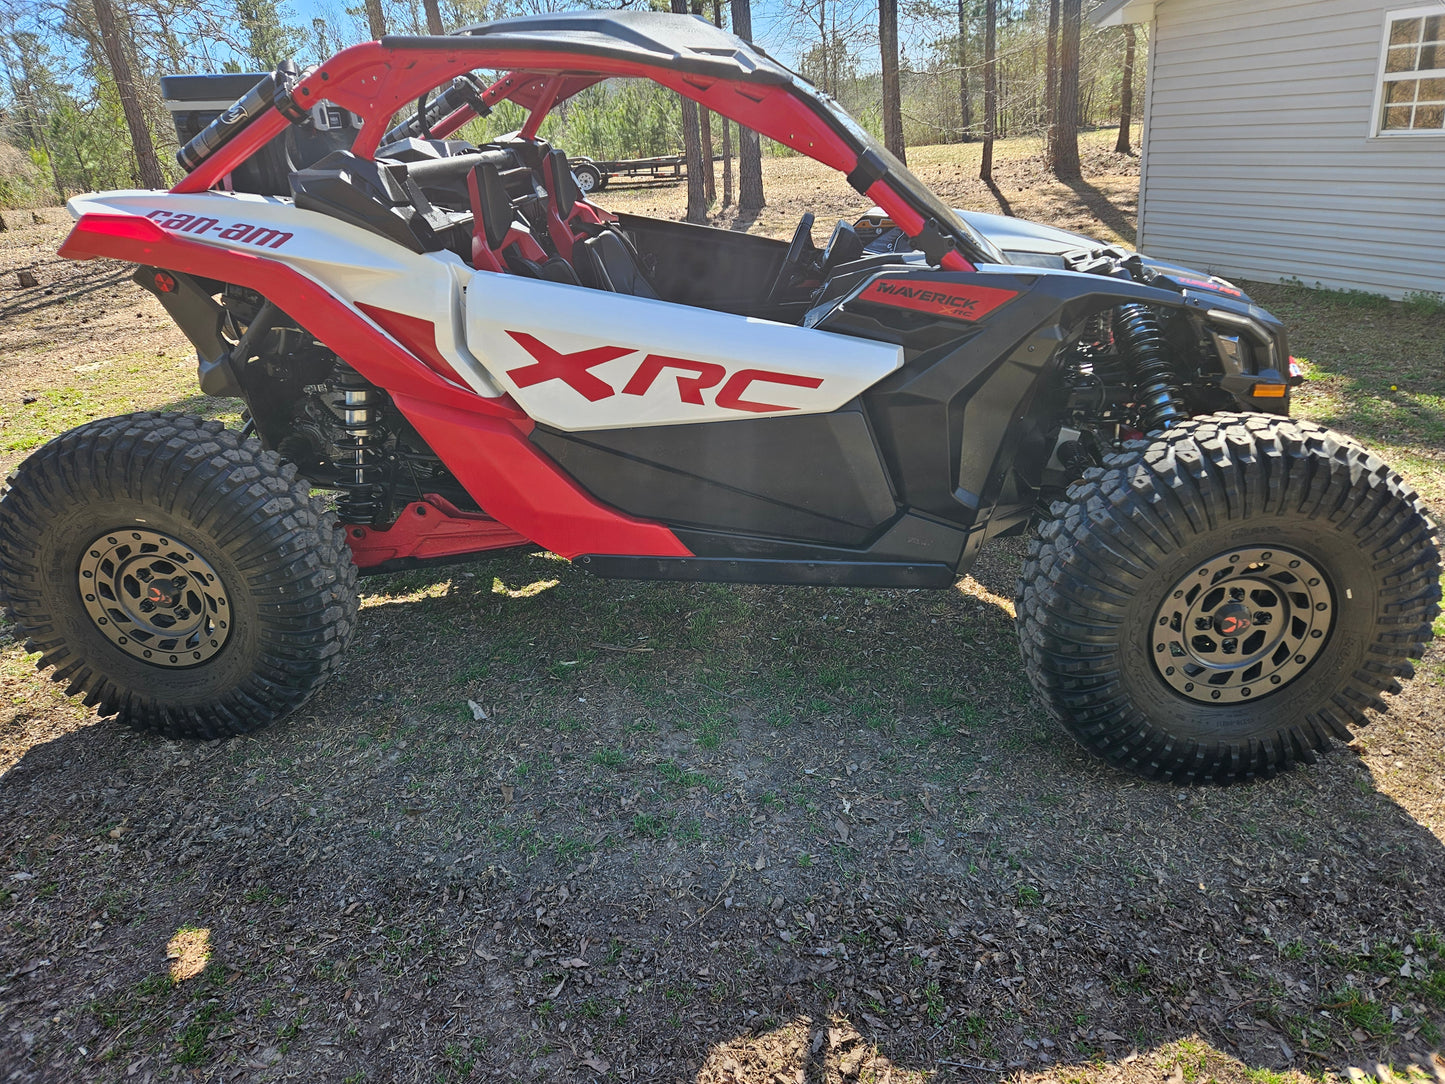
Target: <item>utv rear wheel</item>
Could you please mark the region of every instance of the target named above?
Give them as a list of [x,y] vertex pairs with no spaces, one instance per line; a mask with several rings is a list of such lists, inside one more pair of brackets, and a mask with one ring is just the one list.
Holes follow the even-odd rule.
[[251,731],[295,710],[334,669],[356,621],[355,566],[332,514],[321,510],[291,465],[214,422],[178,415],[139,414],[90,423],[49,442],[19,467],[0,503],[0,599],[52,678],[104,715],[116,715],[130,726],[175,737],[214,738]]
[[1070,489],[1069,501],[1056,503],[1030,548],[1017,599],[1021,646],[1030,679],[1050,709],[1086,747],[1118,766],[1145,776],[1183,781],[1229,781],[1268,776],[1350,737],[1349,724],[1365,723],[1367,708],[1384,709],[1382,694],[1397,692],[1429,639],[1440,593],[1440,565],[1434,526],[1399,476],[1353,440],[1311,423],[1257,415],[1218,415],[1189,421],[1149,442],[1136,441]]

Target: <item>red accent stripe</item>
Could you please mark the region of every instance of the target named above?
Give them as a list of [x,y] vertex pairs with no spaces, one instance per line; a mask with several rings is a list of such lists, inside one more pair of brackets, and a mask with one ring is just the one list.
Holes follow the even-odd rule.
[[104,257],[151,264],[251,288],[268,297],[285,299],[285,310],[305,313],[308,330],[367,379],[390,392],[396,405],[414,424],[481,507],[506,526],[543,547],[569,558],[585,553],[661,556],[691,556],[672,532],[658,523],[635,519],[597,502],[525,438],[534,425],[509,397],[483,398],[442,378],[317,283],[282,263],[170,235],[150,220],[127,214],[84,214],[60,249],[66,258]]
[[358,302],[356,306],[399,343],[413,354],[423,360],[433,371],[450,380],[454,380],[458,375],[437,347],[433,322],[398,312]]

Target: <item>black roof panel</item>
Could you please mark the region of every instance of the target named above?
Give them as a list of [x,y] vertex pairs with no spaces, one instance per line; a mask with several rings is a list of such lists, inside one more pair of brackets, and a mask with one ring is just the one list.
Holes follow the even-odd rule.
[[795,76],[754,46],[696,16],[644,11],[576,11],[514,18],[468,27],[442,37],[389,36],[381,40],[386,48],[469,48],[500,52],[542,50],[575,54],[581,61],[588,57],[608,57],[705,76],[776,85],[794,82]]

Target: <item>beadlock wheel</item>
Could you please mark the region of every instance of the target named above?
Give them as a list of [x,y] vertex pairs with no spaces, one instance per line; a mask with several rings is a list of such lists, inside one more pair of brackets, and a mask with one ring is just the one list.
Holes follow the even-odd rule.
[[231,603],[219,575],[210,564],[185,545],[155,530],[123,528],[104,532],[85,548],[79,565],[78,584],[83,604],[100,633],[126,653],[160,667],[188,667],[208,661],[223,648],[231,633]]
[[1255,414],[1223,414],[1188,420],[1149,440],[1131,442],[1086,474],[1040,523],[1019,583],[1017,608],[1020,643],[1028,677],[1049,710],[1083,746],[1123,769],[1152,778],[1184,782],[1229,782],[1270,776],[1351,737],[1351,726],[1365,723],[1407,679],[1430,638],[1440,596],[1440,558],[1434,525],[1401,477],[1352,439],[1308,422]]
[[1170,589],[1154,620],[1152,658],[1162,678],[1182,696],[1204,703],[1233,703],[1282,691],[1312,664],[1326,643],[1333,624],[1334,608],[1326,576],[1308,558],[1282,547],[1251,547],[1222,552],[1182,578]]
[[295,710],[335,668],[356,621],[355,566],[334,516],[315,501],[294,466],[215,422],[179,415],[138,414],[90,423],[52,440],[19,466],[0,500],[0,599],[41,669],[103,715],[114,715],[127,725],[173,737],[216,738],[254,730]]

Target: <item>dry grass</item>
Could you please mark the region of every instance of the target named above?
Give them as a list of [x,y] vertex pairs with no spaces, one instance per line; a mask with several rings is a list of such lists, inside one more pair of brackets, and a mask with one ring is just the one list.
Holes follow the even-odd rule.
[[[1403,696],[1348,749],[1264,786],[1184,791],[1123,778],[1080,753],[1031,703],[1008,614],[1018,547],[1001,545],[954,592],[854,591],[602,582],[541,553],[368,581],[360,632],[341,674],[297,718],[248,739],[184,745],[126,733],[60,696],[11,642],[0,660],[0,1078],[38,1081],[271,1080],[1018,1081],[1274,1084],[1343,1074],[1346,1066],[1426,1077],[1445,1024],[1445,758],[1439,647]],[[13,466],[33,440],[87,417],[146,406],[197,404],[182,340],[114,266],[64,266],[48,258],[63,230],[53,221],[0,234],[0,461]],[[1289,321],[1317,376],[1302,408],[1390,447],[1437,509],[1445,508],[1440,437],[1445,325],[1439,317],[1272,287],[1257,293]],[[1132,217],[1127,160],[1091,159],[1112,171],[1075,190],[1050,183],[1024,158],[1000,164],[1000,192],[1016,212],[1102,233]],[[784,236],[815,198],[821,223],[857,212],[857,197],[823,198],[801,162],[769,162],[772,206],[755,226]],[[614,189],[602,200],[618,207],[680,207],[679,191]],[[954,202],[986,208],[994,194],[963,180],[939,185]],[[14,270],[31,264],[54,294],[14,290]],[[948,173],[951,147],[914,152],[924,172]]]

